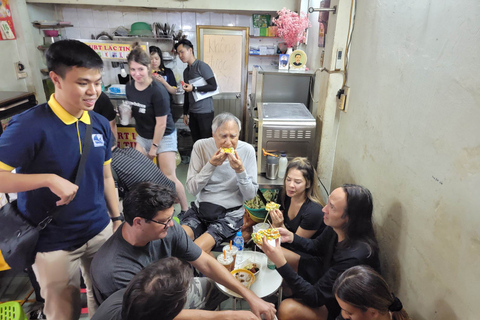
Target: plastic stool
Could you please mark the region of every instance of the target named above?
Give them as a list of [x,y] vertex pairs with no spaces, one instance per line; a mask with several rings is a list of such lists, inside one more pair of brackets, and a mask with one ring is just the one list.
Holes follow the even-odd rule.
[[0,320],[27,320],[27,318],[22,307],[21,306],[19,302],[14,301],[10,301],[10,302],[1,303],[0,306]]

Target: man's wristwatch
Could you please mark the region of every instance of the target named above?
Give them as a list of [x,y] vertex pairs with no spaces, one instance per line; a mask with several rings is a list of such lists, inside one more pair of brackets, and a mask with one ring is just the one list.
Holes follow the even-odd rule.
[[112,217],[111,220],[113,222],[120,221],[124,221],[124,219],[123,215],[120,215],[116,217]]
[[196,92],[197,92],[197,86],[193,86],[193,91]]

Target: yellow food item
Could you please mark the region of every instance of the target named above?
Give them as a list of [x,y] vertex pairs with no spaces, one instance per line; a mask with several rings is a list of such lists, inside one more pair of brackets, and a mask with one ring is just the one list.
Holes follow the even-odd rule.
[[232,147],[228,148],[221,148],[222,152],[229,154],[230,152],[230,154],[234,154],[235,153],[235,149]]
[[263,237],[265,236],[267,240],[274,240],[278,238],[280,238],[280,234],[277,228],[271,228],[269,229],[264,229],[260,230],[255,233],[252,234],[252,238],[255,243],[259,245],[263,245]]
[[265,208],[267,211],[271,211],[277,209],[281,208],[280,207],[280,205],[272,201],[268,203],[267,203],[265,207]]

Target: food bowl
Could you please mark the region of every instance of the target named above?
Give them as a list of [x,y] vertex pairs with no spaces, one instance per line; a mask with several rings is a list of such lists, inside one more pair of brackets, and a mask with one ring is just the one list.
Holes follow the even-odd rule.
[[[250,218],[255,222],[259,223],[264,221],[267,214],[267,209],[266,211],[265,206],[260,200],[258,195],[253,199],[245,202],[244,205],[245,208],[249,213]],[[267,201],[276,201],[279,190],[277,189],[260,189]]]
[[252,233],[252,238],[255,244],[256,244],[261,247],[263,242],[263,237],[265,236],[269,245],[276,247],[276,239],[279,239],[280,242],[280,234],[277,228],[271,228],[269,229],[262,229],[255,233]]
[[254,283],[255,279],[255,275],[251,272],[245,269],[238,269],[231,271],[231,273],[241,284],[247,288],[251,288],[249,287]]
[[270,228],[270,224],[269,223],[265,223],[261,222],[263,223],[258,223],[253,226],[253,233],[255,233],[259,231],[260,230],[264,229],[268,229]]
[[44,31],[44,35],[47,37],[58,37],[59,31],[57,30],[42,30]]
[[251,262],[247,260],[240,269],[244,269],[249,271],[254,274],[255,277],[257,277],[257,276],[260,271],[260,265],[259,263]]
[[136,22],[131,25],[130,35],[138,35],[143,36],[141,35],[148,36],[153,36],[152,28],[151,28],[150,24],[149,24],[145,22]]
[[249,213],[249,214],[253,221],[259,223],[259,222],[263,222],[266,216],[267,212],[264,208],[262,209],[255,209],[249,208],[245,203],[244,206]]

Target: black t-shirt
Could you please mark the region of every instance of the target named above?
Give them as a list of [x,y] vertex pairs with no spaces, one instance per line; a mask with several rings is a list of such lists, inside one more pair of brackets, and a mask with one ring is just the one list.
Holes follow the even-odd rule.
[[301,207],[298,213],[294,219],[290,220],[288,216],[288,211],[291,202],[291,198],[285,195],[285,208],[283,213],[284,219],[284,223],[287,229],[295,234],[299,226],[306,230],[316,230],[315,234],[311,238],[315,238],[322,233],[325,227],[323,220],[323,214],[321,205],[312,201],[307,198]]
[[187,235],[180,225],[175,222],[173,226],[169,228],[165,238],[152,241],[142,247],[134,246],[130,244],[123,238],[122,231],[123,225],[119,227],[115,233],[103,244],[96,254],[92,262],[90,270],[94,294],[96,301],[100,304],[116,291],[127,286],[129,282],[135,275],[153,262],[157,261],[162,258],[173,256],[186,261],[195,261],[201,255],[202,251]]
[[121,314],[122,310],[123,296],[127,288],[125,288],[119,290],[113,294],[101,304],[95,313],[91,320],[122,320],[122,316]]
[[113,105],[108,96],[103,92],[102,92],[95,104],[93,111],[103,116],[108,120],[111,121],[115,119],[116,115],[116,113]]
[[333,320],[340,313],[340,309],[332,292],[334,283],[338,276],[346,270],[351,267],[359,265],[368,265],[380,273],[380,263],[377,251],[370,252],[370,248],[366,243],[358,241],[353,242],[348,248],[338,243],[338,238],[333,228],[327,226],[324,230],[321,235],[314,239],[310,239],[304,238],[294,235],[294,240],[291,245],[298,251],[302,251],[308,253],[310,257],[301,257],[299,262],[298,273],[296,272],[287,264],[277,269],[284,280],[291,288],[295,298],[299,299],[305,304],[311,307],[318,307],[325,305],[329,311],[328,319]]
[[174,74],[172,70],[168,68],[164,68],[163,70],[154,71],[154,73],[156,73],[164,78],[169,85],[175,87],[177,86],[176,80]]
[[132,107],[132,114],[135,119],[136,124],[135,128],[137,133],[142,137],[148,139],[153,139],[156,122],[156,117],[167,116],[167,121],[164,136],[170,135],[175,129],[173,118],[171,113],[170,102],[170,98],[168,92],[164,86],[154,80],[147,88],[142,91],[136,90],[133,78],[126,86],[126,93],[127,99],[126,103]]

